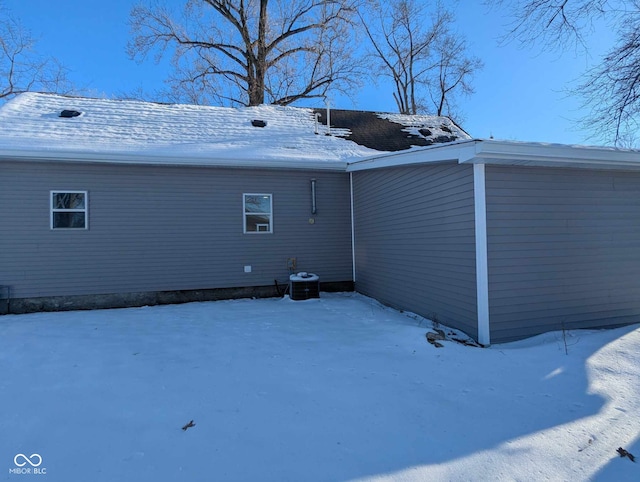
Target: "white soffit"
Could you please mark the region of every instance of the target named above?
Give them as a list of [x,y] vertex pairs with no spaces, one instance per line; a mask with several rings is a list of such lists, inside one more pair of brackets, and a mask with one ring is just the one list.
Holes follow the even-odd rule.
[[203,156],[165,156],[154,154],[124,153],[102,153],[90,151],[57,151],[5,149],[0,149],[0,160],[17,161],[56,162],[115,164],[166,166],[251,168],[320,170],[344,172],[347,165],[346,161],[291,160],[281,159],[223,158],[207,158]]
[[461,159],[468,159],[474,157],[476,152],[475,145],[480,141],[474,140],[464,140],[450,143],[421,148],[416,148],[409,151],[402,151],[394,153],[371,157],[367,159],[350,162],[347,170],[351,172],[380,168],[419,164],[437,163],[444,162],[461,162]]
[[388,167],[445,162],[497,165],[607,169],[619,169],[640,170],[640,151],[601,147],[489,140],[466,140],[443,145],[426,147],[398,153],[376,156],[365,160],[349,163],[348,171],[357,171]]
[[465,162],[491,164],[525,166],[576,167],[586,168],[615,169],[640,169],[640,151],[601,147],[594,147],[571,145],[515,142],[486,140],[475,143],[476,151],[474,157],[461,158],[459,162]]

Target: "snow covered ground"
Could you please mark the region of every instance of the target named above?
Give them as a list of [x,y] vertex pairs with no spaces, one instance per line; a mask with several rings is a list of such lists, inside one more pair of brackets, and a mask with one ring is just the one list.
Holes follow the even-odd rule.
[[[524,341],[481,349],[446,340],[439,349],[425,341],[431,322],[386,308],[358,294],[322,294],[321,300],[293,301],[287,299],[241,300],[116,310],[0,316],[0,481],[213,481],[476,480],[640,480],[640,464],[617,455],[618,446],[640,457],[640,327],[634,326],[608,331],[574,331],[567,335],[568,355],[562,333],[551,333]],[[182,431],[192,419],[195,426]]]

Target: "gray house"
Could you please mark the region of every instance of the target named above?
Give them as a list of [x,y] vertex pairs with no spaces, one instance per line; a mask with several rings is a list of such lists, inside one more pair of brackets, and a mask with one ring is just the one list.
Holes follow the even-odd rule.
[[552,330],[614,326],[640,322],[640,153],[608,149],[492,141],[471,140],[351,163],[349,169],[353,181],[356,289],[383,302],[430,317],[462,329],[483,344],[508,341]]
[[409,310],[463,330],[484,344],[506,341],[560,328],[603,327],[640,322],[640,153],[610,149],[474,140],[448,119],[439,117],[386,115],[351,111],[331,111],[329,130],[326,111],[273,106],[233,109],[77,98],[26,93],[0,108],[0,211],[4,227],[0,241],[0,279],[6,310],[12,312],[121,306],[277,294],[292,270],[319,273],[323,290],[356,290],[400,309]]

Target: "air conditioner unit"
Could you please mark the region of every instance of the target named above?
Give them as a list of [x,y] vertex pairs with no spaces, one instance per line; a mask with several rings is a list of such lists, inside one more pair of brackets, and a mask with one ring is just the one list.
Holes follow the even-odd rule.
[[319,278],[317,275],[310,273],[303,272],[290,275],[289,284],[289,289],[290,299],[295,300],[305,300],[313,298],[319,298]]

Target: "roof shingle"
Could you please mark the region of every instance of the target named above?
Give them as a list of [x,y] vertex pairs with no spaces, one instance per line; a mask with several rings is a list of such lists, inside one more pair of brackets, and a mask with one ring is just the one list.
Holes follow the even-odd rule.
[[[364,159],[386,152],[460,139],[468,139],[468,135],[447,118],[426,116],[403,116],[357,111],[332,110],[332,136],[315,135],[317,127],[314,114],[326,115],[326,111],[269,105],[235,108],[153,103],[129,100],[95,99],[26,92],[0,107],[0,151],[6,159],[16,152],[28,153],[19,157],[26,160],[29,155],[50,159],[99,160],[118,159],[142,162],[212,165],[256,165],[263,161],[285,165],[289,163],[302,167],[307,163],[326,165],[341,165],[354,160]],[[61,116],[61,112],[79,112],[78,116]]]
[[[349,133],[343,137],[360,145],[379,151],[397,151],[440,143],[445,143],[470,138],[463,130],[447,117],[423,115],[409,115],[377,113],[366,111],[332,109],[329,114],[332,128],[348,129]],[[326,126],[327,120],[327,109],[314,109],[314,112],[320,114],[320,122]]]

